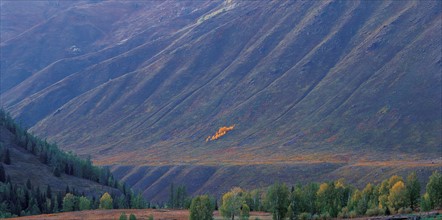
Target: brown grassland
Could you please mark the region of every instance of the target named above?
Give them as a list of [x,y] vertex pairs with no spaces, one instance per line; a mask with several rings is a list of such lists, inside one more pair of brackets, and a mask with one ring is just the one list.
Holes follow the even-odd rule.
[[[27,216],[18,218],[11,218],[16,219],[24,220],[22,219],[39,220],[54,220],[58,219],[69,220],[106,220],[119,219],[122,212],[126,213],[129,218],[129,214],[134,214],[138,220],[143,219],[141,220],[148,219],[151,214],[155,220],[189,220],[189,210],[178,210],[156,209],[118,209],[116,210],[95,210],[83,211],[71,212],[48,214],[31,216]],[[271,220],[271,214],[262,212],[251,212],[250,219],[254,219],[257,217],[262,220]],[[215,220],[221,220],[222,218],[217,210],[214,213]]]

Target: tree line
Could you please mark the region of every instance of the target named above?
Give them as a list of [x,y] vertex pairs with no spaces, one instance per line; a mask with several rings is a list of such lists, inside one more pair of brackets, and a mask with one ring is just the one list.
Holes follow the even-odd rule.
[[[90,158],[82,159],[70,152],[67,153],[59,149],[56,144],[52,143],[52,144],[31,134],[21,126],[14,122],[14,120],[2,109],[0,109],[0,125],[5,126],[10,132],[14,134],[16,144],[39,158],[41,162],[47,165],[53,169],[53,174],[58,177],[63,173],[67,175],[70,175],[94,181],[103,185],[109,186],[117,188],[119,183],[113,176],[110,171],[106,168],[95,166],[91,162]],[[9,147],[2,146],[0,152],[0,156],[5,164],[10,164]]]
[[[300,184],[290,187],[283,183],[275,183],[266,189],[256,189],[249,191],[236,187],[223,195],[219,209],[222,216],[226,219],[239,219],[244,220],[249,219],[250,211],[260,211],[271,212],[274,220],[320,219],[343,218],[352,218],[364,216],[375,216],[408,213],[442,208],[442,175],[436,171],[430,176],[424,192],[421,196],[421,185],[414,171],[404,180],[402,176],[394,175],[378,184],[369,183],[361,190],[351,185],[345,184],[344,179],[322,183],[311,183],[304,185]],[[195,197],[191,202],[190,211],[190,220],[212,219],[215,206],[207,195]]]
[[5,217],[34,215],[39,214],[45,214],[64,211],[73,211],[103,208],[121,209],[136,208],[144,208],[151,205],[144,200],[140,194],[136,194],[124,184],[116,180],[107,168],[99,167],[93,165],[90,159],[82,159],[73,154],[62,151],[55,144],[51,144],[29,133],[14,121],[4,110],[0,109],[0,126],[3,126],[14,134],[16,144],[39,158],[41,162],[53,169],[53,175],[59,178],[62,174],[70,175],[94,181],[102,185],[117,189],[110,194],[106,192],[99,200],[95,196],[87,195],[67,186],[65,191],[60,191],[54,192],[48,184],[46,187],[41,188],[32,184],[31,180],[27,180],[25,185],[19,185],[11,183],[11,178],[5,171],[4,167],[15,163],[15,161],[11,158],[9,146],[5,146],[0,142],[0,218]]
[[[128,191],[127,194],[123,194],[119,195],[115,194],[112,195],[106,192],[98,199],[94,196],[87,196],[83,193],[81,193],[74,188],[67,186],[65,191],[54,192],[49,185],[43,190],[37,186],[33,186],[32,182],[28,179],[24,186],[11,183],[10,179],[6,179],[5,181],[0,181],[0,218],[45,214],[62,212],[79,211],[97,209],[125,209],[132,208],[137,209],[146,208],[148,204],[144,200],[141,196]],[[0,163],[0,173],[4,170],[3,165]]]

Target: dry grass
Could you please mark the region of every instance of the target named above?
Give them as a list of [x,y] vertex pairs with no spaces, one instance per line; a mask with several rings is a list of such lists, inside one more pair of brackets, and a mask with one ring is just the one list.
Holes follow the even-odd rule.
[[[68,220],[105,220],[118,219],[123,211],[129,216],[132,212],[138,219],[148,219],[151,214],[155,220],[189,220],[189,210],[184,210],[146,209],[120,209],[118,210],[98,210],[82,211],[61,213],[40,215],[33,216],[29,216],[17,218],[11,218],[16,219],[24,220],[22,219],[39,220],[55,220],[59,219]],[[260,212],[251,212],[251,216],[250,219],[254,219],[257,217],[263,220],[270,220],[272,216],[268,213]],[[213,213],[216,220],[221,220],[222,218],[217,211]]]

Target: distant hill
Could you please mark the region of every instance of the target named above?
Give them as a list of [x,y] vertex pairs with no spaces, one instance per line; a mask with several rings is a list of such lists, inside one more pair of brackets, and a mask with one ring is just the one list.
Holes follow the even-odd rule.
[[[275,165],[288,166],[315,164],[331,164],[329,169],[307,167],[299,176],[300,180],[323,178],[322,174],[310,178],[303,174],[325,171],[335,178],[345,171],[362,175],[346,175],[351,178],[370,178],[361,167],[374,170],[383,169],[394,172],[390,165],[404,163],[415,169],[436,163],[436,167],[441,167],[442,143],[442,32],[442,1],[320,1],[79,1],[70,5],[62,5],[62,10],[51,10],[51,16],[32,26],[21,25],[22,31],[9,32],[8,39],[1,42],[1,105],[33,132],[58,143],[64,149],[83,155],[91,155],[96,163],[115,166],[111,168],[120,176],[125,178],[147,167],[172,167],[172,171],[190,165],[190,175],[195,165],[217,170],[228,167],[249,165],[272,181],[277,174],[260,170],[273,170]],[[234,125],[234,129],[216,140],[206,142],[207,136],[214,136],[219,128]],[[155,192],[155,184],[146,180],[140,186],[147,196]],[[17,21],[20,12],[2,16],[2,22]],[[177,177],[172,175],[167,179],[155,180],[163,189]],[[250,174],[250,186],[258,175]],[[141,173],[151,179],[154,173]]]

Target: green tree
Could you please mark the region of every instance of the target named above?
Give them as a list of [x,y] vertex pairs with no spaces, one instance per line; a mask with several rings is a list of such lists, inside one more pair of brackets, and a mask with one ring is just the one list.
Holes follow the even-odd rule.
[[105,192],[107,193],[102,194],[104,195],[100,198],[100,203],[99,208],[102,209],[112,209],[113,207],[113,200],[109,193]]
[[259,190],[255,189],[250,192],[251,199],[252,197],[252,204],[250,205],[250,209],[254,211],[262,211],[261,196],[261,192]]
[[243,220],[248,220],[250,216],[250,210],[249,206],[245,203],[244,203],[241,208],[240,215],[240,219]]
[[397,211],[399,208],[403,208],[407,206],[407,191],[405,185],[402,181],[397,181],[390,190],[389,194],[388,199],[390,210],[390,211],[393,210]]
[[421,186],[419,181],[417,177],[415,172],[413,172],[407,177],[407,181],[406,185],[408,201],[409,204],[412,209],[415,209],[419,201]]
[[81,196],[79,199],[79,210],[81,211],[86,210],[90,210],[91,208],[91,201],[87,198],[85,196]]
[[169,204],[170,208],[175,208],[176,206],[176,196],[175,192],[174,185],[172,182],[170,186],[169,199]]
[[428,193],[425,193],[422,197],[420,201],[421,212],[422,211],[430,211],[432,209],[431,204],[430,198]]
[[426,187],[426,192],[428,193],[432,208],[442,208],[442,175],[438,172],[436,171],[430,176],[429,181]]
[[390,191],[390,190],[394,185],[396,182],[400,181],[404,182],[403,181],[402,177],[395,175],[389,178],[391,179],[385,180],[383,181],[378,189],[378,199],[379,207],[388,211],[389,202],[388,199]]
[[266,199],[266,203],[269,209],[269,211],[271,211],[273,215],[273,219],[277,220],[281,220],[284,219],[287,212],[287,210],[289,203],[289,191],[286,185],[285,184],[275,183],[275,184],[269,187],[268,190]]
[[224,194],[222,198],[222,204],[220,208],[221,215],[226,218],[230,218],[233,220],[236,215],[237,217],[240,213],[241,207],[243,203],[245,203],[243,196],[243,190],[237,187],[235,188],[234,188],[230,191]]
[[299,214],[302,207],[302,199],[303,193],[302,186],[299,184],[295,186],[297,187],[292,186],[290,194],[290,204],[287,210],[287,218],[290,220],[295,220]]
[[136,216],[132,213],[131,213],[129,217],[129,220],[137,220]]
[[208,196],[206,195],[201,195],[203,196],[198,196],[193,199],[190,206],[190,214],[189,219],[192,220],[212,220],[213,218],[213,207]]
[[65,212],[74,211],[75,203],[75,199],[73,194],[69,193],[68,194],[67,193],[63,199],[63,211]]
[[119,220],[127,220],[127,216],[125,212],[122,212],[119,218]]
[[142,209],[146,207],[146,203],[141,194],[136,194],[138,195],[132,195],[131,198],[131,208],[140,209]]

